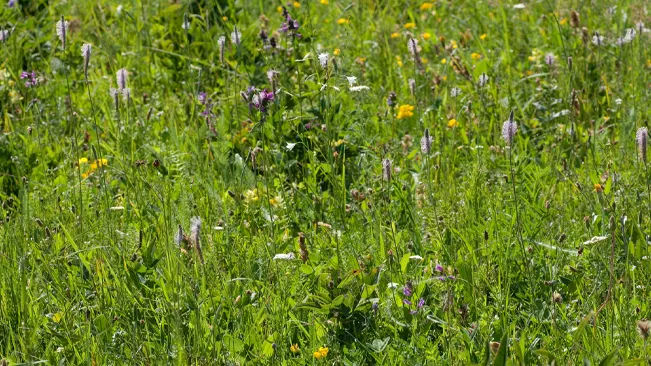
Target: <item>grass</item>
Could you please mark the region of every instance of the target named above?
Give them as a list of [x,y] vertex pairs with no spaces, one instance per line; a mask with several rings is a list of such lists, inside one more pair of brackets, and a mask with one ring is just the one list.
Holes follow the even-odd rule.
[[[649,363],[648,324],[642,320],[651,316],[649,246],[651,203],[645,141],[636,144],[636,132],[649,122],[651,53],[645,1],[584,2],[538,1],[523,4],[487,1],[306,1],[284,4],[299,28],[284,19],[280,2],[248,1],[51,2],[19,0],[1,7],[0,27],[4,29],[0,65],[0,109],[4,134],[0,138],[0,356],[5,364],[382,364],[501,365],[558,364],[641,365]],[[504,140],[503,124],[512,112],[518,131]],[[54,25],[63,17],[69,22],[64,47]],[[80,48],[85,42],[92,45],[87,78]],[[407,49],[411,37],[417,40],[417,56]],[[127,70],[126,86],[117,78],[120,69]],[[420,143],[427,128],[432,140]]]

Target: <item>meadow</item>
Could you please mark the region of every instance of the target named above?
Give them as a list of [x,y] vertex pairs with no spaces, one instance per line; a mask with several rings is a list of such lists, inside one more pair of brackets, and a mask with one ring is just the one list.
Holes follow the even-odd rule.
[[0,365],[70,364],[293,365],[648,365],[651,306],[651,184],[647,158],[651,71],[649,3],[643,0],[496,1],[326,0],[295,1],[213,0],[49,1],[10,0],[0,6],[0,356]]

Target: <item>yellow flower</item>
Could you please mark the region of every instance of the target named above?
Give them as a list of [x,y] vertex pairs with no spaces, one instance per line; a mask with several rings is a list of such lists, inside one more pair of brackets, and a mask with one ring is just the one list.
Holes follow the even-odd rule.
[[259,200],[257,189],[253,189],[251,190],[247,190],[244,194],[244,200],[246,203],[255,202]]
[[477,53],[473,53],[472,52],[471,57],[473,60],[477,60],[481,59],[481,55]]
[[349,22],[349,20],[344,18],[341,18],[336,22],[340,25],[348,24]]
[[336,56],[338,56],[340,54],[340,50],[341,49],[337,48],[333,51],[333,55]]
[[275,197],[270,199],[269,201],[270,205],[275,207],[282,206],[283,202],[284,202],[282,197],[281,196],[277,196]]
[[328,5],[329,3],[329,1],[327,0],[320,0],[320,3],[323,5]]
[[327,357],[327,356],[329,349],[324,347],[320,347],[319,350],[315,351],[313,354],[316,359],[319,359]]
[[481,34],[479,38],[483,41],[484,40],[487,38],[487,34]]
[[[299,344],[292,344],[290,348],[290,350],[291,352],[297,354],[295,353],[300,353],[300,349],[298,345]],[[327,0],[321,0],[323,1],[321,2],[326,1],[327,3]]]
[[84,164],[88,162],[88,159],[85,157],[83,157],[79,159],[79,164],[81,164],[79,165]]
[[227,21],[228,19],[228,17],[227,16],[223,16],[222,19],[223,21]]
[[398,66],[402,67],[403,65],[403,63],[400,56],[396,56],[396,60],[398,64]]
[[321,359],[322,356],[320,352],[319,351],[315,351],[313,354],[314,358],[318,359],[317,360]]
[[424,64],[426,64],[430,61],[426,58],[421,58],[421,62]]
[[395,33],[392,33],[390,37],[393,39],[400,37],[400,34],[397,32],[393,32]]
[[276,9],[278,13],[282,13],[283,9],[282,6],[278,6],[277,9]]
[[408,118],[414,116],[413,111],[416,107],[409,105],[400,105],[398,109],[397,119],[401,119]]
[[565,25],[567,22],[568,21],[567,18],[562,18],[564,19],[561,19],[559,23],[561,24],[559,25]]
[[452,40],[450,42],[452,46],[453,49],[457,49],[458,48],[457,43],[456,41]]
[[526,74],[528,75],[526,76],[530,76],[534,73],[533,72],[532,70],[527,70]]
[[84,179],[86,179],[87,178],[89,174],[87,173],[82,173],[81,177]]
[[424,32],[426,33],[422,33],[421,36],[424,40],[429,40],[431,38],[431,34],[428,32]]
[[420,10],[423,11],[425,11],[431,9],[433,7],[433,3],[425,2],[420,6]]
[[441,61],[441,64],[446,64],[447,62],[447,61],[444,57]]
[[293,2],[293,6],[296,8],[300,8],[301,6],[302,5],[298,2],[297,1]]
[[409,22],[411,23],[406,23],[404,26],[404,28],[409,29],[415,28],[416,26],[417,25],[413,22]]
[[447,124],[448,127],[450,128],[457,127],[458,125],[458,123],[456,119],[450,119]]
[[604,116],[603,119],[606,123],[607,122],[610,120],[610,117],[608,116]]
[[600,184],[594,184],[594,192],[601,193],[603,192],[603,186]]

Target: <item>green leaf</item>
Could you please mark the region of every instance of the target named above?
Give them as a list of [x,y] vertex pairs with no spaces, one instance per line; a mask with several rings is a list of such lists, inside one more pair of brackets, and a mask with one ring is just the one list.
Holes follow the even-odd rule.
[[500,346],[498,350],[497,354],[493,362],[493,366],[506,366],[507,362],[508,344],[509,339],[508,336],[508,332],[505,332],[500,342]]
[[599,366],[608,366],[613,364],[615,359],[615,357],[619,349],[619,347],[617,347],[614,351],[607,355],[599,364]]

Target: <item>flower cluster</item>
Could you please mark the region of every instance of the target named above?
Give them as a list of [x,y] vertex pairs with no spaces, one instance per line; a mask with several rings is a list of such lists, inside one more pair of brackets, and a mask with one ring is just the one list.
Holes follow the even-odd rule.
[[241,95],[245,102],[248,102],[250,110],[256,109],[260,111],[263,115],[266,114],[269,103],[273,101],[275,96],[273,92],[266,89],[259,91],[254,87],[250,86],[246,92],[241,92]]
[[282,14],[285,19],[281,26],[279,30],[281,33],[285,33],[291,36],[299,38],[302,36],[298,31],[299,27],[299,21],[292,19],[292,18],[287,9],[283,5],[282,10]]
[[318,359],[316,360],[327,357],[327,356],[329,349],[325,347],[320,347],[318,350],[313,353],[314,358]]
[[28,88],[38,85],[38,80],[35,70],[30,73],[23,71],[20,76],[21,80],[25,80],[25,86]]
[[78,161],[79,165],[86,168],[85,172],[81,175],[84,179],[91,175],[93,173],[100,167],[104,167],[109,164],[107,159],[99,159],[89,164],[89,160],[87,158],[83,157]]
[[405,104],[407,105],[402,105],[398,107],[398,113],[396,117],[398,119],[403,119],[411,117],[415,114],[413,112],[415,108],[415,107],[411,105]]

